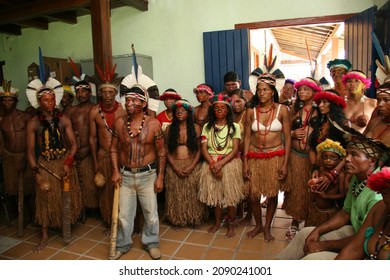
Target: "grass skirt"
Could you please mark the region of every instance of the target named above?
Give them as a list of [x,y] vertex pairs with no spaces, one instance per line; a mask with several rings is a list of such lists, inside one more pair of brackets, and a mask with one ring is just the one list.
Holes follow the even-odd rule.
[[308,181],[310,180],[311,176],[310,172],[311,168],[309,157],[297,153],[293,151],[290,154],[290,161],[289,165],[290,175],[287,182],[288,188],[287,186],[288,191],[285,192],[284,200],[282,208],[285,210],[286,214],[291,216],[295,219],[299,221],[305,220],[308,212],[309,206],[311,202],[311,194],[308,190]]
[[99,190],[96,186],[94,182],[93,158],[91,154],[89,154],[81,161],[76,163],[76,168],[79,182],[82,193],[82,198],[83,206],[87,208],[99,208]]
[[[166,217],[169,222],[176,226],[199,226],[207,218],[207,209],[206,205],[199,201],[198,197],[199,187],[199,178],[198,174],[200,169],[200,164],[197,165],[189,177],[180,177],[173,171],[172,167],[168,164],[166,171],[164,182],[165,188],[165,201]],[[190,165],[192,161],[189,159],[184,159],[180,160],[175,160],[175,164],[180,168],[184,168]]]
[[18,196],[18,178],[19,176],[18,171],[23,164],[27,167],[25,170],[20,173],[23,178],[23,189],[24,195],[29,195],[35,193],[35,179],[33,175],[32,171],[29,165],[26,160],[25,153],[12,153],[3,148],[2,160],[3,170],[4,185],[4,189],[5,193],[11,196]]
[[[39,168],[39,171],[43,178],[43,179],[48,181],[52,189],[48,191],[41,191],[38,184],[36,188],[36,222],[41,225],[45,225],[49,227],[58,228],[62,228],[62,218],[63,220],[62,205],[63,181],[59,180],[42,168]],[[70,181],[71,205],[71,223],[74,224],[81,214],[82,205],[80,188],[77,179],[74,165],[71,169]],[[48,161],[42,157],[39,158],[38,163],[41,163],[48,167],[59,175],[62,174],[63,166],[66,156],[61,159]]]
[[223,166],[222,171],[222,178],[216,178],[209,169],[209,165],[206,161],[201,164],[200,176],[200,182],[199,197],[200,201],[212,207],[219,206],[223,208],[230,206],[235,206],[245,198],[244,191],[244,183],[242,173],[242,162],[240,158],[235,158]]
[[336,206],[332,208],[324,210],[320,209],[316,206],[315,202],[314,201],[310,204],[308,213],[305,222],[305,227],[310,226],[314,226],[316,227],[322,224],[327,221],[336,213],[340,210],[340,208]]
[[278,195],[280,190],[284,190],[285,186],[285,183],[278,179],[278,175],[277,171],[279,167],[283,165],[284,161],[284,156],[276,156],[269,158],[252,158],[248,159],[248,165],[251,175],[251,180],[245,180],[246,190],[251,197],[255,197],[261,199],[262,195],[269,197],[274,197]]
[[106,180],[105,186],[101,188],[98,188],[100,192],[99,197],[99,202],[101,215],[104,222],[111,225],[112,216],[112,212],[114,192],[114,188],[113,184],[111,180],[112,176],[112,168],[109,153],[110,152],[100,149],[98,153],[99,170],[104,176]]

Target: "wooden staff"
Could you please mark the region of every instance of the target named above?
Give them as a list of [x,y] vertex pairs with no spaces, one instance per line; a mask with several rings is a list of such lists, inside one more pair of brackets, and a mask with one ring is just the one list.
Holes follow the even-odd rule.
[[119,206],[119,192],[120,186],[121,185],[117,184],[115,186],[113,203],[112,218],[111,226],[110,243],[109,256],[112,257],[116,254],[116,249],[117,229],[118,222]]
[[63,239],[65,243],[69,243],[71,240],[71,199],[69,178],[64,176],[63,182],[63,201],[62,205],[63,209],[63,229],[62,227],[63,233]]
[[52,170],[52,169],[41,163],[39,163],[39,166],[46,170],[49,173],[59,180],[62,181],[62,177]]
[[24,193],[23,176],[22,174],[18,174],[18,226],[17,235],[18,237],[22,237],[24,234]]

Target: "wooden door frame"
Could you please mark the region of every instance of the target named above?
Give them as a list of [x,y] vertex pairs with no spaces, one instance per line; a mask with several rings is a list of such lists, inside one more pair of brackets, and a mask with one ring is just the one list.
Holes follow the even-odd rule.
[[247,23],[235,24],[235,29],[240,29],[244,28],[251,29],[260,29],[267,28],[284,27],[300,25],[308,25],[319,24],[334,23],[343,22],[348,19],[358,14],[359,13],[353,13],[351,14],[344,14],[327,16],[313,17],[302,18],[288,19],[278,20],[266,21]]

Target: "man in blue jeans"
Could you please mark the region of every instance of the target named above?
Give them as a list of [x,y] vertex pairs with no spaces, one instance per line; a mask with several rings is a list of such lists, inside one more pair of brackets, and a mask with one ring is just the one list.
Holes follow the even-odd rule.
[[108,259],[119,259],[123,254],[128,252],[132,243],[132,235],[134,227],[134,220],[136,213],[138,199],[140,203],[144,217],[144,224],[142,236],[142,243],[152,259],[161,259],[161,253],[159,249],[159,222],[157,202],[157,193],[162,191],[166,162],[166,154],[164,146],[164,140],[160,123],[154,118],[147,115],[148,95],[146,89],[139,85],[135,85],[126,90],[124,98],[127,115],[117,118],[114,124],[114,131],[110,151],[113,170],[112,180],[114,184],[120,186],[119,213],[119,218],[116,248],[116,254]]

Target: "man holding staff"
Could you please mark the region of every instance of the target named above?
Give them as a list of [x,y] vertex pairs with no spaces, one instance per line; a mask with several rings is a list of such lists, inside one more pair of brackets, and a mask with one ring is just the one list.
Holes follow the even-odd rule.
[[[156,119],[147,115],[148,93],[141,85],[134,85],[125,91],[124,99],[127,115],[118,118],[114,124],[110,152],[113,171],[112,180],[116,187],[120,187],[119,210],[119,227],[117,231],[116,253],[108,257],[113,260],[118,259],[129,250],[131,245],[138,198],[144,215],[144,224],[142,236],[142,242],[152,259],[161,259],[161,253],[159,249],[159,221],[157,203],[157,193],[162,191],[166,162],[166,152],[164,146],[164,138],[160,124]],[[111,232],[114,237],[116,232]]]

